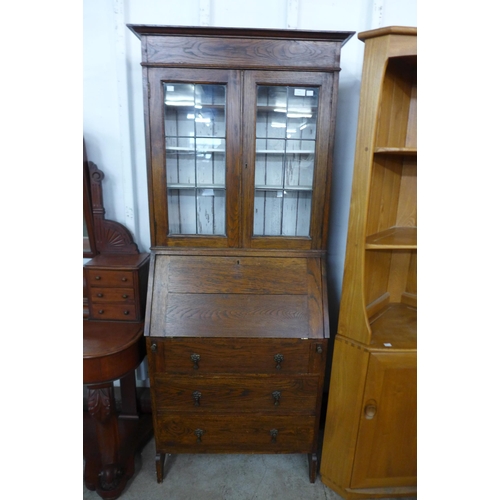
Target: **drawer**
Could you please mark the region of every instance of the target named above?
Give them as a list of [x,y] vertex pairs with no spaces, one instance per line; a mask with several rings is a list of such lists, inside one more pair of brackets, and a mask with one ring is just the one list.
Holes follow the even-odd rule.
[[127,303],[133,303],[135,299],[134,290],[133,288],[102,288],[92,287],[90,290],[90,297],[93,302],[114,302],[118,303],[122,302]]
[[286,376],[274,375],[188,376],[174,376],[156,375],[154,379],[154,394],[157,412],[164,413],[175,411],[182,411],[189,412],[194,415],[205,411],[246,412],[295,413],[315,415],[319,380],[317,375]]
[[137,320],[137,311],[135,305],[131,304],[114,304],[110,303],[102,304],[93,304],[91,301],[90,306],[90,314],[93,319],[112,320],[120,320],[133,321]]
[[169,338],[147,337],[149,363],[154,373],[162,372],[184,374],[251,373],[307,373],[321,366],[326,354],[326,341],[305,339],[251,338]]
[[105,270],[87,269],[88,277],[87,284],[92,287],[94,286],[105,287],[133,287],[134,283],[134,271],[123,271],[119,270],[113,271]]
[[227,415],[223,416],[207,415],[194,416],[190,413],[181,413],[176,415],[162,416],[156,416],[155,429],[157,452],[162,453],[197,453],[204,452],[243,453],[247,452],[258,453],[314,453],[315,416],[241,416]]

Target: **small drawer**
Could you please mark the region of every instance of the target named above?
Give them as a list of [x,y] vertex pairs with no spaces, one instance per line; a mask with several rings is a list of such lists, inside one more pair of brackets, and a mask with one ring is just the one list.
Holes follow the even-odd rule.
[[133,303],[135,299],[134,292],[134,288],[102,288],[92,287],[90,291],[90,297],[93,302],[100,302]]
[[112,320],[117,320],[134,321],[138,319],[135,305],[131,304],[115,304],[107,303],[103,304],[97,303],[90,303],[90,314],[93,319]]
[[315,416],[273,416],[205,415],[194,416],[189,413],[179,413],[166,416],[157,416],[157,424],[155,431],[158,452],[164,453],[231,452],[242,453],[247,452],[260,453],[310,453],[314,451]]
[[101,287],[133,287],[134,281],[134,273],[131,271],[111,271],[90,269],[87,271],[88,275],[87,284],[92,287],[96,286]]
[[148,353],[153,372],[177,373],[181,374],[252,373],[284,374],[289,373],[308,373],[310,364],[311,340],[295,339],[205,338],[166,338],[148,337]]
[[168,376],[160,374],[154,377],[155,397],[157,412],[167,414],[173,411],[186,411],[195,414],[207,411],[225,411],[239,413],[267,412],[273,414],[286,414],[293,413],[307,415],[315,415],[319,380],[317,375],[278,376],[270,375],[192,376]]

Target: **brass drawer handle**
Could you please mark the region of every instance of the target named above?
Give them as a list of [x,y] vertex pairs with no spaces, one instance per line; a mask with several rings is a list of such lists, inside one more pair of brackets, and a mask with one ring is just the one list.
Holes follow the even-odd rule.
[[197,442],[202,442],[202,439],[201,439],[204,433],[205,432],[201,429],[196,429],[194,432],[194,433],[197,438]]
[[155,343],[151,344],[150,350],[153,352],[156,352],[157,350],[157,345],[158,344]]
[[321,344],[317,344],[316,347],[316,349],[317,353],[321,354],[323,351],[322,345]]
[[202,394],[198,391],[194,391],[192,394],[194,402],[194,406],[200,406],[200,402]]
[[278,430],[276,429],[272,429],[270,432],[271,438],[271,442],[275,443],[277,439],[278,434]]
[[284,360],[284,356],[281,354],[276,354],[274,357],[275,362],[277,363],[276,368],[276,369],[280,370],[282,368],[281,365],[281,364]]
[[272,395],[274,399],[274,405],[277,406],[280,404],[281,392],[279,391],[274,391],[272,394]]
[[191,354],[190,358],[194,364],[193,365],[193,369],[199,369],[199,365],[198,364],[200,360],[201,356],[198,354]]

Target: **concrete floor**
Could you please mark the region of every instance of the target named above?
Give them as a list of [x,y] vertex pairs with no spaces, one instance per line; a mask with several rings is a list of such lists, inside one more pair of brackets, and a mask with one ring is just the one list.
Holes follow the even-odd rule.
[[[322,483],[320,474],[314,484],[309,483],[307,455],[270,455],[188,454],[168,456],[165,465],[165,478],[162,484],[156,483],[155,454],[154,438],[144,448],[141,455],[136,458],[136,472],[119,498],[125,500],[267,500],[275,499],[282,500],[341,500],[343,499]],[[102,500],[98,494],[88,490],[83,486],[83,500]],[[416,500],[415,496],[400,500]]]

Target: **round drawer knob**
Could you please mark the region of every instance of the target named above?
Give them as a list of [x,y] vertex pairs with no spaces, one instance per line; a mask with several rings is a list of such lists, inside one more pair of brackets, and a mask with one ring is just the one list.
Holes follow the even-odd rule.
[[102,298],[103,296],[103,294],[102,293],[98,293],[97,296],[97,297]]
[[127,281],[127,278],[126,277],[122,277],[122,281],[125,282]]
[[125,310],[124,313],[124,315],[129,315],[129,311],[127,310]]
[[123,294],[122,297],[123,298],[125,299],[129,297],[128,296],[127,294]]
[[102,278],[99,276],[95,276],[95,280],[99,280]]
[[103,311],[102,309],[98,311],[99,314],[103,314],[104,313],[104,309]]

